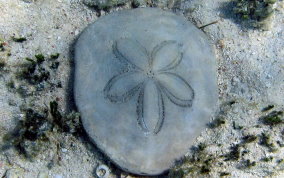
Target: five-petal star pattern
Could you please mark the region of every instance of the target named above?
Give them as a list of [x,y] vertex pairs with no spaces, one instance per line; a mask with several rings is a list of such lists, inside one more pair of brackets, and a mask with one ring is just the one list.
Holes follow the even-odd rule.
[[126,38],[124,39],[120,39],[114,42],[112,47],[114,55],[123,63],[125,64],[127,70],[123,70],[120,74],[114,76],[109,80],[104,88],[104,93],[106,98],[113,103],[126,102],[137,96],[136,112],[138,124],[144,133],[152,133],[157,134],[162,128],[166,115],[165,98],[167,98],[174,104],[181,107],[191,107],[194,99],[194,91],[187,81],[181,76],[177,74],[174,70],[181,62],[183,58],[183,54],[180,49],[180,45],[176,41],[170,40],[164,41],[155,46],[151,52],[148,52],[146,48],[137,41]]

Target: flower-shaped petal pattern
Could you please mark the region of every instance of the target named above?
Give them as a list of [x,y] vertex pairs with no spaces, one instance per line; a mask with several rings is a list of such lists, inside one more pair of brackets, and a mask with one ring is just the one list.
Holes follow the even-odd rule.
[[[168,40],[162,42],[156,45],[150,53],[146,50],[146,48],[138,42],[127,38],[117,40],[113,44],[113,52],[119,60],[127,64],[131,67],[125,73],[112,77],[106,85],[104,90],[106,98],[107,98],[112,102],[125,102],[132,98],[139,91],[136,108],[138,125],[145,134],[151,132],[156,134],[161,130],[165,117],[164,95],[174,104],[183,107],[191,107],[194,96],[194,91],[184,78],[170,71],[179,65],[183,56],[180,47],[176,41]],[[131,52],[130,48],[136,50]]]
[[194,97],[194,92],[190,85],[189,85],[187,81],[180,76],[174,73],[169,72],[165,72],[158,75],[157,74],[157,79],[159,83],[159,86],[165,95],[175,104],[179,106],[186,107],[191,107]]
[[128,72],[126,73],[120,74],[113,77],[109,80],[104,89],[105,96],[112,102],[125,102],[129,100],[140,88],[142,85],[144,79],[145,79],[143,75],[139,72]]
[[176,41],[170,40],[169,41],[165,41],[155,46],[151,54],[151,62],[153,70],[158,72],[161,71],[167,71],[172,69],[176,67],[181,62],[182,58],[182,54],[180,51],[180,45],[178,45]]
[[149,80],[140,91],[139,94],[137,103],[137,107],[138,123],[144,132],[147,133],[152,130],[156,135],[160,130],[164,121],[165,115],[165,109],[164,102],[162,94],[155,81],[151,80]]
[[134,40],[132,40],[128,38],[122,38],[124,39],[120,39],[114,42],[113,47],[113,51],[117,58],[123,62],[129,65],[130,65],[136,69],[143,70],[147,68],[148,68],[148,54],[146,49],[138,42]]

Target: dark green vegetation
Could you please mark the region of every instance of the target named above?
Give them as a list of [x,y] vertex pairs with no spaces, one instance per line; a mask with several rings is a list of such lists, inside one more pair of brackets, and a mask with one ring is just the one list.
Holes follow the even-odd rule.
[[276,1],[277,0],[233,0],[234,4],[234,11],[242,20],[246,20],[250,21],[250,25],[253,27],[259,28],[264,26],[267,22],[266,21],[273,13],[274,12],[273,5]]
[[[169,176],[170,178],[179,177],[181,178],[186,176],[194,176],[199,174],[204,175],[208,175],[211,171],[211,167],[218,162],[216,157],[206,152],[206,148],[207,146],[203,143],[201,143],[197,146],[192,148],[193,155],[191,156],[186,156],[178,162],[176,167],[170,170]],[[181,166],[183,165],[187,165],[185,167]]]
[[212,128],[216,128],[221,126],[225,124],[226,122],[224,117],[221,116],[217,118],[212,122],[211,122],[209,126]]
[[231,146],[230,151],[229,153],[225,155],[225,158],[227,158],[223,161],[236,161],[240,159],[241,155],[240,146],[241,148],[240,144],[236,144],[236,145]]
[[265,19],[270,16],[273,12],[272,5],[277,1],[275,0],[235,0],[236,4],[236,7],[234,8],[234,12],[238,14],[243,19],[250,19],[260,21]]
[[58,53],[54,53],[56,54],[53,54],[49,57],[54,60],[59,58],[60,54]]
[[45,61],[45,56],[44,58],[43,54],[37,54],[35,55],[36,61],[39,65],[40,64],[44,61]]
[[218,114],[214,120],[207,126],[212,129],[217,128],[221,126],[226,124],[226,115],[229,109],[235,104],[236,104],[236,101],[232,101],[234,100],[226,102],[220,106],[220,110]]
[[22,43],[23,42],[27,40],[25,37],[17,37],[13,36],[12,39],[14,42]]
[[256,162],[254,161],[252,161],[248,159],[243,162],[244,164],[244,168],[248,169],[253,167],[256,166]]
[[[43,106],[35,102],[38,97],[42,97],[43,91],[47,90],[49,91],[61,87],[61,82],[57,80],[56,70],[60,63],[59,63],[58,59],[61,54],[57,53],[47,57],[42,54],[37,54],[32,58],[25,58],[23,63],[18,66],[15,74],[11,73],[12,77],[7,81],[6,85],[9,92],[21,94],[19,95],[25,99],[25,102],[19,106],[20,110],[23,114],[23,117],[18,121],[16,126],[13,131],[5,135],[3,139],[2,150],[3,151],[10,148],[14,148],[28,160],[34,160],[38,154],[54,146],[58,147],[56,139],[61,132],[70,133],[76,136],[83,133],[83,129],[80,120],[80,114],[74,111],[67,113],[61,112],[57,101],[51,101],[48,106]],[[12,106],[17,106],[17,103],[10,102]],[[49,102],[47,98],[47,102]]]
[[221,177],[231,176],[231,173],[227,172],[221,172],[220,174],[220,178]]
[[273,126],[284,123],[283,116],[283,111],[273,111],[271,112],[265,116],[261,117],[260,119],[264,124],[268,125]]
[[17,77],[20,79],[24,79],[28,81],[29,83],[33,85],[38,84],[49,79],[50,75],[50,72],[46,70],[46,68],[41,65],[43,63],[44,59],[44,57],[40,54],[36,55],[35,54],[36,60],[34,60],[30,58],[25,58],[25,59],[27,62],[22,66],[22,70],[17,73]]
[[230,19],[236,23],[240,24],[243,28],[248,29],[252,29],[269,30],[273,18],[271,18],[275,12],[274,5],[277,1],[278,0],[232,0],[224,2],[220,10],[223,14],[225,18],[229,18]]
[[0,36],[0,51],[2,51],[2,53],[5,49],[5,42]]
[[130,6],[133,8],[144,7],[156,7],[164,9],[164,8],[171,9],[175,9],[179,8],[181,1],[177,0],[168,1],[162,0],[100,0],[102,1],[94,0],[83,0],[84,4],[90,7],[93,7],[97,12],[97,16],[99,16],[101,15],[100,10],[104,10],[104,11],[108,12],[117,7],[121,7]]
[[250,143],[256,141],[258,137],[254,135],[248,135],[244,137],[243,138],[243,142],[246,143]]
[[6,149],[14,146],[18,151],[26,157],[26,158],[31,159],[36,156],[40,151],[48,145],[47,142],[49,141],[48,136],[50,130],[51,132],[52,125],[48,119],[47,117],[48,115],[48,111],[43,111],[39,112],[34,110],[30,108],[24,109],[25,114],[24,119],[19,121],[18,124],[14,130],[14,131],[4,136],[3,141],[4,139],[4,148]]
[[271,156],[267,157],[265,157],[261,159],[263,162],[271,162],[273,159],[273,157]]
[[56,77],[57,68],[58,68],[60,63],[58,62],[59,54],[57,53],[47,57],[46,57],[42,54],[37,54],[32,58],[24,58],[25,62],[20,65],[15,75],[15,78],[20,81],[19,86],[15,87],[15,91],[21,95],[19,96],[25,97],[39,93],[39,92],[49,88],[49,89],[56,88],[60,88],[62,87],[61,83],[58,79],[54,78]]
[[6,42],[4,41],[5,40],[0,37],[0,72],[2,72],[3,71],[5,66],[6,66],[6,63],[5,58],[2,57],[1,52],[2,54],[5,50],[5,48]]
[[274,108],[276,106],[272,105],[268,105],[268,106],[262,109],[262,112],[265,112],[270,110]]
[[5,61],[2,59],[0,59],[0,70],[3,70],[6,65]]
[[[250,147],[257,144],[263,147],[266,153],[271,152],[270,154],[277,153],[277,151],[283,147],[283,140],[276,140],[272,135],[273,132],[269,130],[264,130],[260,133],[256,134],[245,134],[241,137],[237,143],[231,143],[226,152],[218,154],[211,155],[206,152],[206,147],[207,147],[205,143],[200,144],[192,149],[192,156],[187,156],[179,161],[174,168],[171,169],[169,175],[173,177],[204,177],[204,173],[207,176],[211,176],[211,172],[215,169],[216,165],[220,165],[221,167],[227,162],[236,164],[236,168],[240,170],[247,171],[254,168],[254,167],[259,168],[258,165],[268,164],[273,163],[281,164],[284,162],[283,159],[278,159],[274,156],[264,156],[260,158],[256,158],[248,159],[247,155],[249,156],[256,151],[254,150],[249,150]],[[261,123],[255,126],[255,128],[267,128],[268,125],[270,129],[277,129],[282,127],[275,127],[283,122],[283,110],[270,111],[277,106],[269,105],[262,109],[260,113],[266,115],[260,118]],[[231,121],[225,121],[227,114],[236,102],[227,102],[222,105],[219,113],[214,120],[210,123],[209,128],[213,129],[217,132],[221,126],[228,127]],[[248,128],[245,126],[240,126],[233,120],[231,128],[235,132],[240,132],[241,134],[243,128]],[[231,173],[224,170],[224,172],[219,172],[219,176],[222,177],[231,176]],[[283,134],[283,127],[279,133]],[[216,146],[223,146],[220,143]]]
[[24,114],[24,118],[18,122],[18,124],[14,130],[14,131],[5,135],[3,140],[4,144],[3,150],[13,147],[22,154],[28,159],[32,160],[40,153],[44,150],[49,148],[50,143],[51,145],[53,135],[57,132],[66,132],[76,134],[82,133],[82,126],[80,121],[80,117],[79,113],[73,112],[66,114],[61,113],[58,109],[58,105],[56,101],[52,101],[49,108],[43,109],[23,108],[21,109]]
[[268,148],[270,152],[276,152],[277,150],[276,145],[274,144],[270,135],[264,132],[260,135],[260,145],[264,146]]
[[80,114],[77,112],[72,111],[71,113],[65,115],[60,112],[58,108],[58,104],[56,101],[52,101],[51,103],[50,101],[50,113],[53,119],[53,123],[58,126],[59,129],[64,132],[75,133],[75,134],[82,133],[83,131],[83,130],[80,119]]

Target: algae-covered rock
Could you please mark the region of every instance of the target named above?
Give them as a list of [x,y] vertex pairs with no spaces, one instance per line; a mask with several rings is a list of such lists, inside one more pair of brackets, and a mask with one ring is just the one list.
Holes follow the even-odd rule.
[[274,3],[275,5],[276,0],[234,0],[235,5],[234,10],[234,12],[238,15],[244,20],[249,20],[251,24],[252,27],[267,29],[268,29],[271,22],[271,17],[274,11],[273,6]]
[[84,0],[84,3],[90,6],[95,6],[99,8],[100,9],[108,8],[111,7],[124,4],[130,0]]
[[98,8],[99,9],[105,9],[110,8],[116,6],[123,5],[127,3],[131,3],[133,7],[143,7],[148,6],[153,7],[168,8],[172,8],[179,4],[180,4],[181,1],[179,0],[84,0],[84,3],[89,6],[93,6]]

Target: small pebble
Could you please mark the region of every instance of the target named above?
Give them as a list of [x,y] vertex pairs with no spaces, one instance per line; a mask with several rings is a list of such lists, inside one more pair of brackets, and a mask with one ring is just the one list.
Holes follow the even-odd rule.
[[79,30],[75,30],[75,35],[78,35],[79,34]]
[[100,178],[108,178],[109,176],[109,168],[105,165],[101,165],[97,167],[96,171],[96,175]]
[[43,172],[45,171],[41,172],[40,172],[37,177],[38,178],[48,178],[48,172]]

